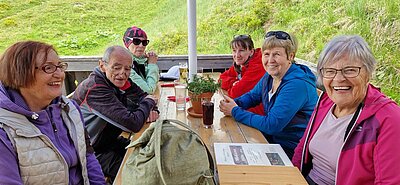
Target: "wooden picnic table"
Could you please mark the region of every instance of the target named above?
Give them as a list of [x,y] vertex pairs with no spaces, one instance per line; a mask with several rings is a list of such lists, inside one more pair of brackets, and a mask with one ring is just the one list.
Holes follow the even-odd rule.
[[[235,121],[232,117],[223,115],[223,113],[219,111],[219,102],[222,98],[219,94],[215,93],[213,97],[214,103],[214,119],[212,128],[207,129],[203,127],[202,118],[196,118],[188,115],[187,111],[177,111],[175,102],[168,101],[166,97],[174,95],[174,87],[159,87],[156,95],[160,97],[158,105],[159,107],[161,120],[168,119],[177,119],[187,124],[198,133],[206,144],[215,159],[214,148],[214,143],[268,143],[262,133],[255,129]],[[257,169],[262,169],[262,167],[248,167],[241,168],[237,166],[217,166],[220,184],[250,184],[256,183],[259,184],[307,184],[296,167],[283,167],[276,169],[271,169],[281,171],[282,175],[274,179],[268,178],[277,176],[273,173],[265,173]],[[131,155],[133,148],[129,148],[125,156],[113,185],[121,185],[121,172],[127,158]],[[140,137],[144,130],[148,128],[149,124],[145,124],[139,133],[134,134],[130,139],[135,140]],[[186,105],[186,110],[191,106],[189,101]]]

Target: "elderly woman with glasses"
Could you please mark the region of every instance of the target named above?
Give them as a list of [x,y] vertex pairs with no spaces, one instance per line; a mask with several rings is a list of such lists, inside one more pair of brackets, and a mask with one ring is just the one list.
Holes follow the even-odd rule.
[[[298,143],[303,134],[315,105],[318,98],[316,90],[315,76],[307,66],[296,64],[294,60],[297,47],[297,42],[295,38],[287,33],[282,31],[271,31],[266,34],[262,49],[262,58],[263,66],[267,73],[261,79],[251,91],[233,100],[227,96],[220,103],[220,110],[226,115],[232,115],[235,120],[260,130],[265,136],[269,143],[275,143],[280,144],[288,156],[291,158]],[[258,104],[263,103],[265,116],[258,115],[245,110]]]
[[157,63],[158,57],[156,53],[152,51],[146,53],[146,47],[149,43],[146,32],[142,29],[135,26],[128,27],[123,37],[124,46],[129,49],[133,55],[133,67],[131,71],[130,76],[131,80],[135,83],[144,91],[152,95],[155,92],[159,78],[159,69]]
[[321,95],[305,134],[295,151],[293,162],[302,172],[310,184],[366,185],[373,184],[400,184],[400,176],[397,171],[400,166],[400,147],[399,143],[400,127],[400,107],[394,102],[381,93],[379,89],[369,83],[376,65],[376,60],[364,39],[359,36],[353,35],[349,36],[339,36],[330,41],[325,47],[318,60],[318,82],[324,85],[326,92]]
[[89,138],[85,131],[82,117],[78,104],[62,96],[62,86],[68,64],[60,61],[58,55],[52,46],[41,42],[26,41],[16,43],[9,47],[0,58],[0,168],[0,184],[105,184],[105,180],[99,164],[95,157],[93,149],[89,143]]
[[[263,68],[261,57],[261,48],[254,49],[254,44],[250,36],[251,35],[238,35],[233,38],[230,44],[232,51],[233,61],[233,65],[226,71],[220,75],[221,88],[227,92],[229,97],[236,98],[251,90],[264,75],[265,71]],[[251,111],[257,114],[264,115],[264,112],[262,104],[260,104],[247,110]]]

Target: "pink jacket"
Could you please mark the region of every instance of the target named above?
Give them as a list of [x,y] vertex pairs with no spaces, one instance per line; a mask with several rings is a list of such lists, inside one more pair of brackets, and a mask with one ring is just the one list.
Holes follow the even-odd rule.
[[[358,116],[345,141],[338,158],[336,174],[336,185],[370,185],[374,184],[379,185],[387,184],[400,185],[400,175],[398,171],[400,168],[400,107],[394,102],[381,93],[378,88],[374,87],[373,85],[369,85],[367,95],[360,113],[354,116]],[[307,176],[312,167],[312,157],[308,149],[310,141],[320,126],[322,122],[333,103],[325,92],[323,93],[311,118],[305,134],[296,148],[294,156],[292,159],[293,164],[300,169],[303,175]]]

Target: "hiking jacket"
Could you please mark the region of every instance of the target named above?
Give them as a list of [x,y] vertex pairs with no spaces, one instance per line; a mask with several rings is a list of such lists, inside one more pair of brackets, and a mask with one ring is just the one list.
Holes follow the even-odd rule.
[[130,74],[130,79],[144,91],[150,94],[154,94],[154,93],[156,89],[159,78],[159,69],[157,64],[148,64],[147,61],[143,63],[139,63],[135,61],[134,60],[134,64]]
[[[400,107],[394,102],[381,93],[379,89],[370,84],[363,104],[359,111],[355,113],[353,124],[349,124],[349,134],[344,139],[344,143],[339,154],[336,170],[336,179],[335,181],[337,185],[371,185],[375,184],[384,185],[391,184],[396,185],[400,184],[400,176],[397,170],[400,169],[400,147],[399,143],[400,127]],[[334,104],[327,94],[323,93],[314,112],[306,131],[306,133],[301,140],[295,151],[292,161],[295,166],[299,168],[304,176],[307,176],[312,168],[312,157],[309,151],[309,144],[328,112]]]
[[[256,48],[252,58],[248,61],[247,65],[243,66],[240,76],[235,70],[234,64],[227,71],[223,72],[220,76],[221,88],[228,92],[229,97],[236,98],[250,91],[258,82],[264,75],[266,73],[262,63],[262,59],[261,48]],[[264,115],[264,111],[262,103],[255,107],[249,108],[248,111],[252,112],[257,114]],[[236,82],[235,86],[232,85]]]
[[[143,98],[148,95],[142,91],[138,86],[132,83],[130,87],[124,91],[113,85],[107,78],[100,68],[96,67],[94,71],[76,88],[73,98],[81,107],[85,123],[85,126],[90,136],[91,143],[97,153],[101,153],[101,151],[105,151],[116,142],[118,137],[123,131],[130,132],[138,132],[146,121],[151,111],[155,106],[156,102],[149,98]],[[137,97],[137,106],[135,110],[131,110],[127,108],[127,96],[131,96],[134,92]]]
[[[235,99],[237,106],[232,109],[232,115],[235,120],[247,125],[255,128],[261,131],[270,143],[280,144],[284,149],[287,148],[293,151],[303,134],[313,110],[318,98],[316,90],[315,80],[316,80],[315,76],[307,66],[293,63],[287,71],[275,93],[269,101],[268,94],[272,87],[273,79],[267,72],[251,91]],[[259,115],[246,111],[247,108],[256,105],[262,101],[264,108],[265,116]]]
[[43,110],[38,112],[34,112],[30,111],[22,96],[17,91],[6,88],[0,83],[0,184],[61,184],[65,185],[72,184],[105,184],[104,176],[100,166],[94,155],[93,149],[89,144],[89,139],[85,133],[81,114],[76,104],[64,97],[59,97],[52,101],[50,105]]

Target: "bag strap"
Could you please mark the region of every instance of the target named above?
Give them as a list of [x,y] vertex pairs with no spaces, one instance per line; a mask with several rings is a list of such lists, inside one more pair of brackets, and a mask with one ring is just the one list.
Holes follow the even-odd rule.
[[210,181],[210,179],[214,182],[208,184],[216,184],[216,183],[213,177],[214,177],[214,174],[216,174],[215,165],[214,160],[211,153],[205,143],[202,139],[198,133],[193,130],[192,129],[191,127],[184,123],[178,120],[169,119],[171,120],[166,120],[172,122],[185,128],[197,136],[201,142],[201,143],[206,149],[207,154],[208,156],[210,167],[210,168],[212,171],[210,175],[204,175],[203,173],[203,177]]
[[164,178],[161,166],[161,139],[162,127],[164,123],[168,123],[168,120],[163,120],[163,121],[156,125],[155,130],[156,131],[154,131],[156,135],[155,140],[155,154],[156,162],[159,173],[159,174],[164,185],[168,185],[167,184]]
[[164,123],[168,123],[172,122],[185,128],[198,137],[201,142],[201,143],[206,149],[207,154],[211,171],[211,174],[203,174],[203,178],[206,178],[207,181],[212,181],[208,184],[216,184],[214,177],[216,173],[214,160],[208,148],[205,143],[197,132],[193,131],[191,127],[184,123],[178,120],[169,119],[161,121],[161,124],[158,124],[155,129],[156,136],[155,139],[155,145],[156,143],[155,150],[155,154],[157,166],[161,179],[162,180],[164,185],[167,185],[162,172],[161,163],[161,138],[162,126]]

